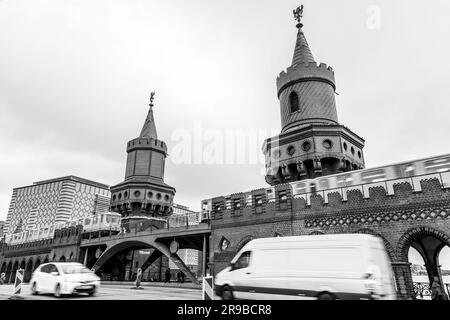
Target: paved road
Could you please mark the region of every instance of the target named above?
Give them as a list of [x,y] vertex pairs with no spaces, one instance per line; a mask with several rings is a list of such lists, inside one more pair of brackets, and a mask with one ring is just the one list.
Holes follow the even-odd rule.
[[[144,289],[131,289],[131,286],[123,285],[106,285],[102,285],[97,294],[93,297],[83,294],[75,296],[68,296],[59,299],[70,300],[151,300],[201,300],[201,290],[195,289],[180,288],[158,287],[145,286]],[[37,300],[59,300],[50,294],[42,294],[35,296],[31,295],[30,289],[30,285],[23,285],[22,288],[21,296],[26,299]],[[8,299],[13,291],[13,285],[0,285],[0,300]]]

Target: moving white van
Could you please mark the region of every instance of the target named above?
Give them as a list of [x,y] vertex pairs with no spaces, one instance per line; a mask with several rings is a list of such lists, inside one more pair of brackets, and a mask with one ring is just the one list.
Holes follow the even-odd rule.
[[229,266],[215,276],[215,288],[216,294],[226,300],[237,299],[312,299],[327,300],[342,299],[349,300],[358,299],[362,300],[379,299],[396,300],[396,294],[393,273],[389,259],[383,242],[380,238],[366,234],[337,234],[333,235],[322,235],[283,237],[255,239],[246,244],[236,255],[232,260]]

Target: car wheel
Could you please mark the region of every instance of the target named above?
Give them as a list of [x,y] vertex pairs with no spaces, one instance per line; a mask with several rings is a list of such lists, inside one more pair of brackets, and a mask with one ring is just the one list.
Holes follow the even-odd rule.
[[318,300],[335,300],[335,297],[332,295],[328,293],[323,293],[318,296]]
[[90,296],[94,296],[96,294],[96,290],[94,286],[94,289],[90,292],[87,294]]
[[37,286],[36,282],[33,282],[31,287],[31,291],[32,295],[38,295]]
[[225,300],[234,300],[234,296],[232,290],[227,286],[226,285],[223,289],[222,294],[222,299]]
[[61,288],[60,284],[57,284],[56,288],[55,289],[54,296],[58,298],[60,298],[62,296],[61,293]]

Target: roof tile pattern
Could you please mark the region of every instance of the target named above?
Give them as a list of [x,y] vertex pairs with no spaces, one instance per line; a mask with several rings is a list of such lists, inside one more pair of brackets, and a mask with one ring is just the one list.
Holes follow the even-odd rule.
[[315,62],[314,58],[310,49],[307,41],[303,32],[301,28],[298,29],[296,44],[295,48],[292,62],[292,66],[303,63]]
[[157,139],[157,134],[153,113],[153,109],[154,108],[150,107],[148,114],[140,134],[140,138],[150,138]]

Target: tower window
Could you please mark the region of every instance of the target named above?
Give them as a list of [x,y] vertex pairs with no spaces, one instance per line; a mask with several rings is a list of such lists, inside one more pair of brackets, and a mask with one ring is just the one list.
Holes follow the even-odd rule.
[[289,102],[291,114],[292,113],[299,111],[299,98],[296,92],[292,92],[289,96]]

